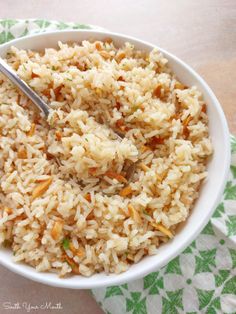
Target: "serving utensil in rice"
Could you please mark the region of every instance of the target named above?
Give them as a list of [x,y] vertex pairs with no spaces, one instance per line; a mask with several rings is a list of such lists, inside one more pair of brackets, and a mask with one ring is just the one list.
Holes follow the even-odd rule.
[[[44,115],[46,119],[47,119],[51,110],[51,109],[47,103],[31,88],[29,86],[26,82],[22,80],[12,68],[1,58],[0,59],[0,71],[26,95],[33,103]],[[132,178],[135,171],[136,166],[135,163],[131,163],[128,169],[127,170],[127,181],[131,181]],[[115,130],[114,130],[108,125],[119,140],[122,140],[123,136],[120,134]],[[56,161],[59,165],[61,164],[57,157]]]

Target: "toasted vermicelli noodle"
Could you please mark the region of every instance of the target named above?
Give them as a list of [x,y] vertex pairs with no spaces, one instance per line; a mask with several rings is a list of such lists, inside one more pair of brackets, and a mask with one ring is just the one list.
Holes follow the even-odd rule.
[[1,74],[0,81],[0,244],[11,247],[16,262],[23,261],[41,271],[57,271],[61,277],[71,272],[88,276],[96,272],[119,273],[126,270],[130,264],[138,262],[143,256],[155,254],[160,244],[164,243],[174,236],[177,225],[188,217],[198,193],[201,182],[206,176],[206,160],[212,153],[212,147],[208,132],[206,106],[201,94],[196,87],[188,87],[179,82],[168,66],[167,61],[159,51],[155,49],[149,53],[138,51],[129,43],[118,49],[112,42],[94,42],[84,41],[80,44],[58,44],[58,49],[47,49],[43,52],[27,51],[12,47],[5,59],[17,72],[52,108],[48,121],[43,118],[28,99],[23,95]]

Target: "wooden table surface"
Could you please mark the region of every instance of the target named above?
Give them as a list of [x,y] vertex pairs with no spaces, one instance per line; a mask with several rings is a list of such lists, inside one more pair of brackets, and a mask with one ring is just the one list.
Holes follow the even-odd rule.
[[[218,98],[225,112],[231,133],[236,134],[236,15],[236,0],[177,0],[173,1],[163,0],[104,0],[90,1],[68,0],[64,1],[58,0],[0,0],[0,18],[42,18],[66,21],[73,21],[98,25],[113,31],[135,36],[153,43],[168,50],[188,63],[206,80]],[[1,280],[0,291],[0,313],[11,312],[3,310],[3,303],[8,301],[21,303],[25,301],[34,304],[40,304],[50,301],[54,304],[61,301],[63,308],[62,313],[97,314],[102,313],[99,307],[88,292],[53,288],[27,280],[0,267],[0,276]],[[17,313],[27,313],[20,309]],[[56,311],[41,311],[51,313]]]

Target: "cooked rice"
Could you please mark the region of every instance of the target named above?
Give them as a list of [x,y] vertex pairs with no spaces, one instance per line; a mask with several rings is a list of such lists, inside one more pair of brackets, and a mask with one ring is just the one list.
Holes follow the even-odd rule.
[[[130,264],[137,262],[145,256],[155,254],[159,246],[173,236],[179,223],[186,220],[197,197],[201,182],[206,176],[206,159],[213,153],[208,133],[206,106],[201,94],[196,87],[187,87],[180,83],[168,67],[167,61],[156,48],[148,54],[137,50],[129,43],[118,49],[113,43],[84,41],[80,44],[59,44],[58,49],[47,49],[43,52],[25,51],[12,47],[5,59],[29,85],[54,109],[49,116],[49,124],[40,115],[31,102],[23,95],[1,74],[0,79],[0,244],[11,247],[16,262],[23,261],[41,271],[58,272],[60,276],[73,273],[89,276],[96,272],[119,273],[127,270]],[[128,178],[132,166],[134,173]]]

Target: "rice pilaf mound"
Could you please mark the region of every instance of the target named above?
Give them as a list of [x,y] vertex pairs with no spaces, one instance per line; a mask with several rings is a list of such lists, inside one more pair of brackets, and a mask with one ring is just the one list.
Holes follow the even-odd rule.
[[212,153],[212,147],[208,132],[206,106],[201,94],[196,87],[188,87],[179,82],[168,66],[167,61],[159,51],[155,49],[149,53],[138,51],[129,43],[120,48],[115,47],[112,41],[84,41],[80,44],[58,44],[58,49],[46,49],[42,52],[26,51],[12,47],[5,59],[16,71],[53,109],[47,121],[39,114],[32,103],[13,86],[4,76],[0,76],[0,244],[11,248],[16,262],[23,261],[41,271],[57,272],[61,276],[71,273],[89,276],[96,272],[119,273],[127,270],[132,263],[136,263],[145,256],[155,254],[159,246],[172,238],[179,223],[186,220],[197,197],[202,180],[207,176],[206,167],[207,159]]

